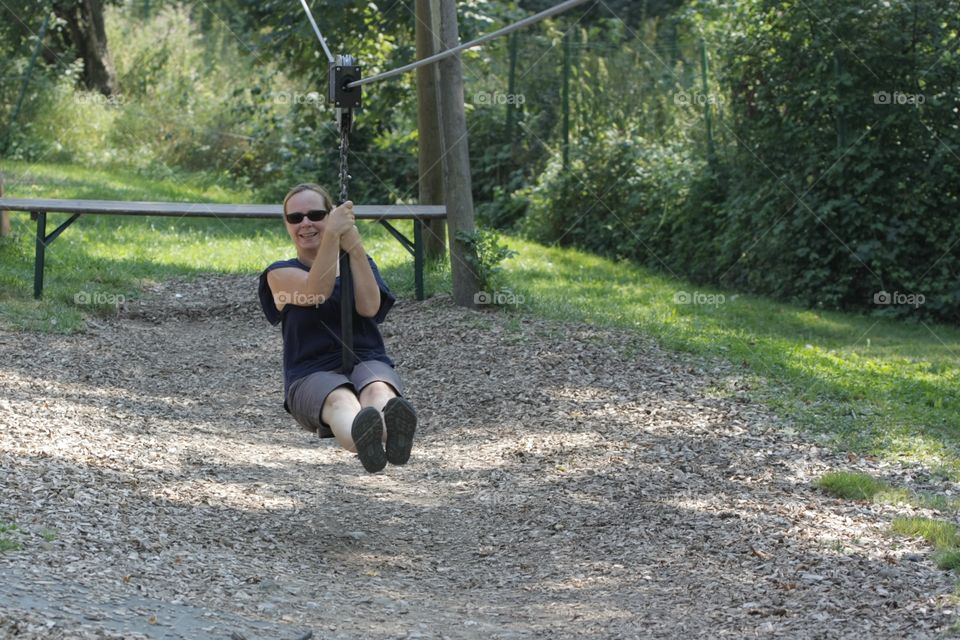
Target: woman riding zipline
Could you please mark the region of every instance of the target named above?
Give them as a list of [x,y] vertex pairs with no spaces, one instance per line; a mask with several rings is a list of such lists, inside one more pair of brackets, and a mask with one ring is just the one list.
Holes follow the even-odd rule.
[[[296,247],[297,258],[271,263],[259,277],[259,299],[267,320],[274,325],[282,322],[285,407],[302,427],[317,432],[320,437],[334,437],[346,450],[355,451],[368,472],[381,471],[387,463],[404,465],[410,457],[417,420],[413,406],[402,397],[402,387],[377,326],[383,321],[396,299],[380,276],[376,263],[365,253],[350,200],[335,208],[327,191],[317,184],[300,184],[291,189],[282,203],[286,229]],[[341,284],[338,261],[341,249],[348,254],[355,301],[353,316],[353,349],[355,365],[350,373],[339,371],[343,346],[341,338]]]

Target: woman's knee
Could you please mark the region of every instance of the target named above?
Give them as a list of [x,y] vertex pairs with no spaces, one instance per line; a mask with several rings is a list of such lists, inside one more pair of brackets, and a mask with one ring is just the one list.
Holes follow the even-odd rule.
[[355,409],[359,410],[359,401],[356,395],[350,387],[339,387],[330,392],[324,403],[324,410],[337,411],[351,409]]
[[360,395],[360,403],[365,406],[378,401],[384,402],[397,395],[392,386],[382,381],[374,381],[363,388]]

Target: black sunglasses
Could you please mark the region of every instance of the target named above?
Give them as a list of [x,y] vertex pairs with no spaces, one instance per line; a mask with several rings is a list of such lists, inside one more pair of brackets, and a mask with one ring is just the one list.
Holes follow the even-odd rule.
[[310,221],[317,222],[323,220],[327,215],[329,211],[322,209],[318,210],[312,210],[305,213],[289,213],[285,214],[285,219],[289,224],[294,225],[301,223],[306,216]]

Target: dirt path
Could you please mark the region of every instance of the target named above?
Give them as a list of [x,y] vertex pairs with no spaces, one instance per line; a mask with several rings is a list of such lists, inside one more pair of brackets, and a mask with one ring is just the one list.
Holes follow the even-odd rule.
[[[923,480],[921,471],[832,455],[744,400],[734,368],[695,366],[631,334],[457,309],[444,299],[397,305],[383,331],[423,422],[412,464],[369,477],[352,456],[297,429],[280,406],[280,335],[265,324],[254,304],[253,279],[222,277],[204,286],[172,283],[157,288],[145,302],[74,337],[0,333],[0,520],[20,527],[3,535],[22,547],[0,555],[0,637],[35,638],[279,638],[422,638],[845,637],[868,638],[939,637],[953,623],[953,575],[936,570],[925,547],[886,534],[895,508],[832,500],[810,488],[810,481],[830,468],[863,468],[883,476]],[[52,606],[69,599],[76,611]]]

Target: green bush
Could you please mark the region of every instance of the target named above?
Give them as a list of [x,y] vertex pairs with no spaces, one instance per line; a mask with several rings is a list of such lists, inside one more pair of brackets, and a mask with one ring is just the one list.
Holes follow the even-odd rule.
[[[674,231],[683,224],[688,193],[704,166],[679,146],[667,147],[638,138],[623,138],[618,131],[609,131],[594,141],[584,140],[571,150],[570,170],[564,170],[559,157],[551,160],[539,181],[526,195],[530,203],[529,212],[522,225],[526,234],[542,242],[579,246],[608,256],[630,258],[644,263],[661,265],[683,260],[670,258]],[[692,225],[700,224],[694,219]]]
[[[956,216],[960,133],[956,126],[960,69],[947,43],[960,27],[960,4],[953,2],[915,4],[820,0],[799,4],[776,0],[757,0],[739,5],[725,55],[725,80],[731,95],[731,130],[738,143],[730,156],[728,197],[723,207],[713,276],[727,284],[812,305],[873,310],[883,314],[956,320],[960,315],[960,290],[957,267],[960,250],[960,225]],[[875,304],[874,296],[882,292],[924,296],[925,304]]]
[[516,252],[500,244],[500,237],[493,229],[478,228],[469,233],[462,231],[458,232],[457,238],[466,244],[469,250],[465,255],[467,263],[477,276],[479,288],[483,291],[492,291],[496,285],[495,276],[502,271],[501,263],[505,260],[516,255]]

